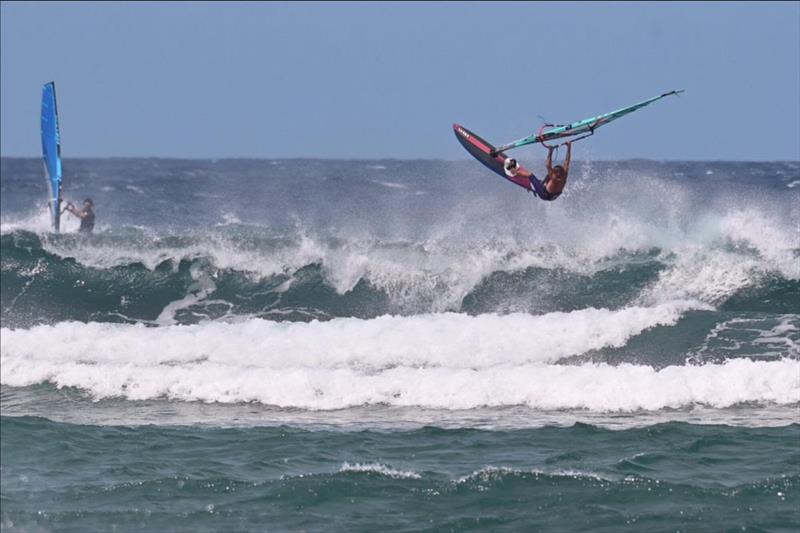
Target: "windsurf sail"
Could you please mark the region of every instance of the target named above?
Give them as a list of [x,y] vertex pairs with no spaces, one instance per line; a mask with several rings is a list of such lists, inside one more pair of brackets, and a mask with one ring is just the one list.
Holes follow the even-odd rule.
[[564,125],[545,125],[539,132],[496,148],[491,155],[534,143],[544,143],[548,141],[576,136],[585,136],[592,135],[597,128],[608,123],[631,113],[667,96],[681,94],[684,90],[674,90],[621,109],[601,115]]
[[58,232],[60,228],[60,212],[62,175],[60,147],[60,136],[56,100],[55,86],[54,82],[49,82],[43,86],[41,113],[41,130],[42,148],[45,172],[49,188],[49,206],[51,217],[51,227],[54,232]]

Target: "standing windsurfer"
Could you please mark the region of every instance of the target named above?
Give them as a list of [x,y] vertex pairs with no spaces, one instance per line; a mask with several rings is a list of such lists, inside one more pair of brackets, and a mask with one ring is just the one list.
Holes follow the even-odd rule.
[[79,229],[79,233],[92,234],[95,223],[95,215],[93,211],[93,202],[91,198],[85,198],[82,210],[77,208],[70,202],[68,202],[65,209],[75,216],[81,219],[81,223]]

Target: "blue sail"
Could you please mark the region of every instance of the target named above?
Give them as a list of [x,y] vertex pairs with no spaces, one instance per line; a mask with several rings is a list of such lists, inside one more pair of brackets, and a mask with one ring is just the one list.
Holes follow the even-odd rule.
[[42,149],[45,171],[49,187],[49,205],[51,217],[51,225],[54,232],[58,232],[60,227],[60,211],[62,175],[60,145],[60,136],[56,101],[55,86],[54,82],[49,82],[43,86],[41,113],[41,129]]

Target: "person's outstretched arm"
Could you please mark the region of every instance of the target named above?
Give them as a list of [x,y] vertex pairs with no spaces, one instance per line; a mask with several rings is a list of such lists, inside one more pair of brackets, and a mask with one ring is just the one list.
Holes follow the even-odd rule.
[[546,167],[548,174],[552,171],[552,159],[553,153],[555,149],[554,147],[548,147],[548,154],[546,163]]
[[571,159],[571,146],[572,142],[567,142],[566,144],[567,148],[567,152],[565,160],[563,167],[566,173],[568,173]]
[[82,219],[86,217],[86,215],[83,211],[78,209],[75,207],[70,203],[68,203],[66,207],[67,210],[72,214]]

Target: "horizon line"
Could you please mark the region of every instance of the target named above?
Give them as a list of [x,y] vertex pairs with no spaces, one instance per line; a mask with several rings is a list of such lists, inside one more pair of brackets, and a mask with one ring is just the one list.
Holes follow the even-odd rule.
[[[235,161],[239,160],[262,161],[274,161],[278,160],[291,161],[303,160],[310,161],[386,161],[409,162],[419,161],[440,162],[474,162],[474,159],[466,158],[453,159],[449,158],[432,158],[428,157],[410,158],[387,157],[373,158],[339,157],[297,156],[274,157],[254,156],[191,157],[173,156],[76,156],[72,157],[61,157],[61,161],[78,160],[154,160],[177,161]],[[797,159],[658,159],[639,157],[616,159],[599,158],[585,159],[572,159],[576,162],[615,162],[638,161],[673,163],[729,162],[736,163],[800,163],[800,154]],[[42,160],[41,156],[14,156],[0,155],[0,159]],[[543,157],[531,159],[546,159]]]

